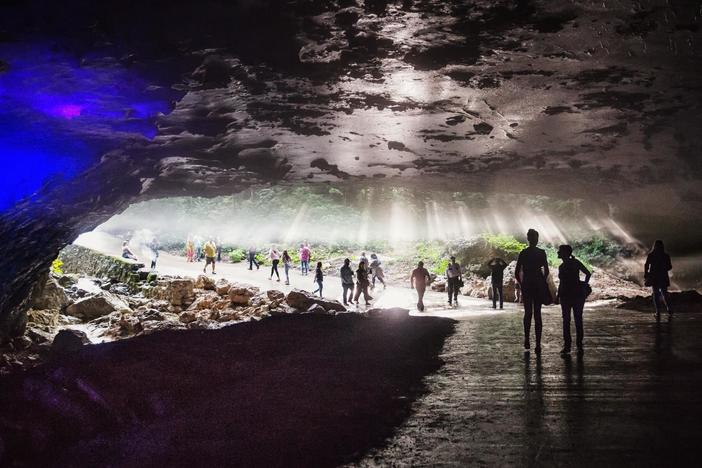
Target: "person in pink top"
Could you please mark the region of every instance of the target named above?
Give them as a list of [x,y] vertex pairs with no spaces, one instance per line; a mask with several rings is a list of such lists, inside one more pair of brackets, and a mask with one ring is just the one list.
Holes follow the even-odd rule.
[[307,243],[303,243],[300,245],[299,256],[301,264],[301,274],[306,276],[309,272],[309,265],[311,254],[310,248]]

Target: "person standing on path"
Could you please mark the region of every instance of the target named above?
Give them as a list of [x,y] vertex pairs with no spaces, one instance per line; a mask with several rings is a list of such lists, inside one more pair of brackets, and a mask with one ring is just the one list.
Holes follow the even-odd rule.
[[247,254],[249,263],[249,270],[253,270],[253,265],[255,265],[257,270],[258,270],[260,266],[256,259],[257,250],[255,245],[251,245],[248,250]]
[[322,268],[322,262],[318,262],[316,266],[314,281],[317,285],[317,289],[312,293],[314,294],[318,292],[321,299],[323,296],[323,278],[324,276]]
[[270,250],[268,255],[272,263],[270,276],[269,279],[270,281],[272,279],[274,272],[277,277],[277,281],[280,282],[280,276],[278,270],[278,265],[280,261],[280,254],[275,246],[272,246]]
[[287,250],[284,250],[282,256],[282,260],[284,268],[284,271],[286,279],[285,284],[289,286],[289,271],[291,267],[292,263],[292,259],[289,254]]
[[371,289],[374,289],[375,285],[376,279],[382,284],[385,290],[386,286],[384,279],[384,272],[380,261],[378,257],[375,253],[372,253],[371,256],[370,270],[372,275],[372,280]]
[[657,319],[660,319],[659,297],[664,304],[668,314],[673,314],[670,304],[670,298],[668,292],[668,287],[670,286],[669,271],[673,269],[670,257],[665,251],[664,245],[662,240],[656,240],[652,248],[647,257],[644,267],[644,275],[645,285],[651,287],[655,313]]
[[424,263],[420,260],[417,267],[412,271],[410,279],[411,288],[416,289],[418,296],[417,308],[420,312],[424,312],[424,306],[423,299],[427,285],[432,281],[429,272],[424,267]]
[[216,259],[216,244],[212,238],[205,243],[204,248],[205,261],[206,261],[205,265],[203,269],[203,273],[206,273],[206,269],[208,265],[212,264],[212,274],[216,275],[215,269]]
[[352,269],[350,266],[350,259],[346,258],[343,265],[340,270],[340,274],[342,286],[343,302],[344,305],[348,305],[348,301],[349,302],[353,303],[354,281],[354,274]]
[[186,261],[190,263],[194,262],[194,244],[191,238],[189,236],[186,241]]
[[546,295],[550,295],[546,281],[549,272],[546,251],[537,247],[539,235],[535,229],[528,229],[527,236],[529,246],[520,252],[515,269],[515,279],[520,285],[524,307],[523,325],[524,329],[524,352],[528,353],[530,349],[530,333],[532,317],[535,323],[535,332],[536,344],[534,350],[538,355],[541,351],[542,322],[541,311],[542,304],[546,301],[550,302],[550,297],[547,301]]
[[[570,354],[572,342],[570,328],[571,310],[574,319],[576,331],[576,345],[579,356],[583,353],[583,311],[586,297],[585,286],[589,281],[591,273],[581,262],[572,255],[572,247],[568,245],[560,245],[558,251],[558,257],[562,259],[562,263],[559,267],[559,284],[556,301],[560,303],[562,311],[564,346],[561,352],[561,356],[566,356]],[[580,280],[581,271],[585,275],[584,284]]]
[[311,252],[309,248],[305,243],[301,243],[300,246],[299,255],[301,266],[301,275],[306,276],[309,271],[309,264]]
[[148,245],[151,261],[150,269],[155,271],[157,262],[159,255],[159,245],[157,240],[154,237]]
[[491,283],[493,294],[492,300],[493,302],[493,309],[497,309],[497,296],[499,293],[499,299],[500,309],[503,309],[503,273],[508,264],[502,258],[494,258],[488,262],[488,266],[491,270]]
[[365,262],[360,262],[358,268],[356,272],[357,279],[356,290],[354,297],[354,302],[358,303],[361,293],[363,293],[366,305],[370,305],[370,301],[372,298],[368,292],[369,283],[368,276],[368,271]]
[[460,290],[460,284],[462,281],[462,275],[460,265],[456,261],[456,257],[451,255],[449,264],[445,272],[447,279],[448,302],[450,306],[458,306],[457,296]]

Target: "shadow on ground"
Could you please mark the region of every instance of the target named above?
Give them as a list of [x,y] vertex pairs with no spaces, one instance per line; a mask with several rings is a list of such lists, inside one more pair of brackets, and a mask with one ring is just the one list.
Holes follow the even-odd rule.
[[295,316],[274,318],[218,330],[168,331],[113,343],[89,346],[73,356],[0,381],[0,465],[63,466],[292,466],[332,466],[357,459],[371,447],[379,445],[408,415],[412,401],[424,390],[422,378],[443,365],[438,357],[444,341],[454,330],[454,322],[448,319],[389,316],[367,318],[352,314],[337,316]]

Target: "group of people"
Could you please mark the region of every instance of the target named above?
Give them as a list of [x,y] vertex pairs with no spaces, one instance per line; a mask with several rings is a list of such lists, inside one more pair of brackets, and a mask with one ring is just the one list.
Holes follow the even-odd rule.
[[[213,272],[214,274],[215,263],[222,262],[222,243],[219,238],[216,239],[211,237],[206,241],[203,242],[203,238],[199,236],[187,236],[185,251],[186,261],[190,263],[202,261],[204,259],[206,263],[205,268],[210,264],[212,264]],[[207,255],[214,253],[214,255]],[[208,256],[210,260],[208,263]]]

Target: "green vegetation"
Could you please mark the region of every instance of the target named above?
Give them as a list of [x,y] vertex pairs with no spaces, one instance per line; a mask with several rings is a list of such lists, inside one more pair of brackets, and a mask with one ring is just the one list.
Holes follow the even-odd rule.
[[487,241],[491,248],[505,253],[506,254],[518,254],[523,249],[527,247],[527,244],[520,242],[513,235],[499,234],[494,234],[484,233],[481,237]]
[[228,256],[231,263],[238,263],[244,261],[246,258],[246,253],[244,249],[238,248],[236,248],[229,251]]
[[52,263],[50,269],[51,273],[55,275],[63,275],[63,271],[62,269],[63,265],[63,261],[62,261],[57,258]]

